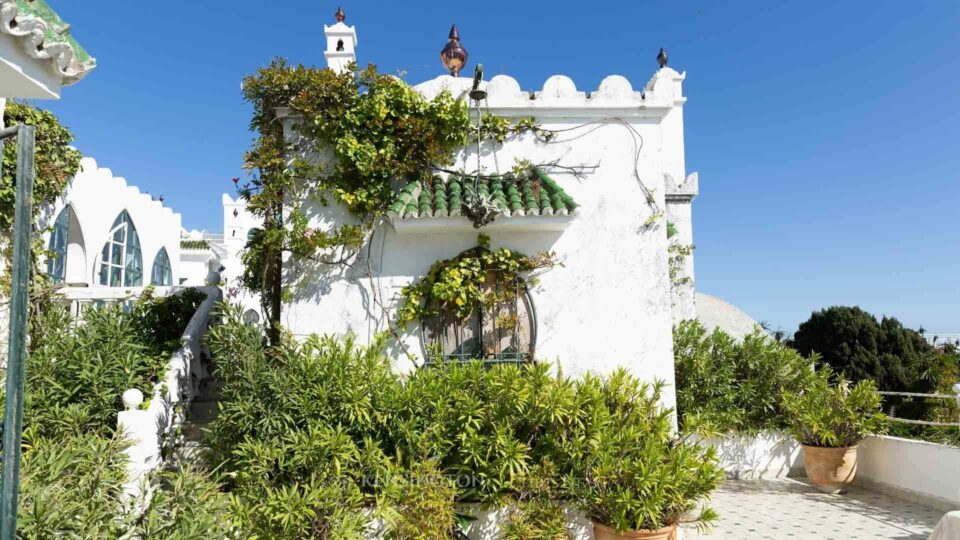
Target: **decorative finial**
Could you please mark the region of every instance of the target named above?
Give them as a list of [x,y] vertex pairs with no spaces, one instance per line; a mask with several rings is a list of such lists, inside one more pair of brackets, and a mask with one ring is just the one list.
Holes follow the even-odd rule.
[[337,11],[335,15],[337,22],[341,23],[345,21],[346,17],[345,13],[342,7],[343,6],[339,6]]
[[461,45],[459,32],[457,26],[454,24],[451,29],[448,42],[441,51],[441,59],[445,68],[449,70],[450,74],[455,77],[459,76],[460,71],[466,64],[469,56],[467,50]]
[[657,56],[657,61],[661,69],[667,66],[668,62],[668,57],[667,53],[664,48],[661,47]]

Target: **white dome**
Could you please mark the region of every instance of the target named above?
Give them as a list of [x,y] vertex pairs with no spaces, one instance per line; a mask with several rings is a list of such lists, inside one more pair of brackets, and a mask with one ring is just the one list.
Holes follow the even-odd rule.
[[736,338],[741,338],[753,332],[758,325],[756,321],[743,311],[731,304],[719,298],[704,293],[696,292],[696,306],[697,318],[710,333],[717,328]]

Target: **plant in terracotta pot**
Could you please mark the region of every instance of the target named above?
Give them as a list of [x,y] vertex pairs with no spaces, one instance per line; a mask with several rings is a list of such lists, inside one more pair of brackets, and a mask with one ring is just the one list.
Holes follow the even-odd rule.
[[711,493],[722,482],[724,475],[718,463],[715,449],[702,447],[688,440],[675,438],[671,410],[661,408],[659,402],[662,385],[658,383],[651,387],[619,372],[605,381],[599,395],[599,403],[592,409],[586,436],[587,448],[579,458],[573,488],[575,498],[582,509],[593,520],[595,539],[639,538],[653,540],[673,540],[677,535],[677,528],[684,523],[705,527],[718,517],[706,504]]
[[808,479],[821,490],[830,493],[839,493],[854,482],[857,470],[857,445],[868,435],[884,432],[887,418],[881,413],[881,399],[873,381],[865,380],[854,385],[841,377],[834,378],[832,371],[823,367],[799,390],[785,389],[783,393],[783,404],[787,415],[790,430],[803,447],[805,467]]

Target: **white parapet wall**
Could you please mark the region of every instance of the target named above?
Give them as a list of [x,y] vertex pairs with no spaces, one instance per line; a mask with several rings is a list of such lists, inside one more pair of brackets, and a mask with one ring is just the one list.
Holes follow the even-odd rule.
[[[880,436],[866,438],[859,447],[857,483],[865,488],[946,511],[960,510],[960,447],[894,437]],[[729,477],[739,479],[761,479],[783,477],[805,477],[802,447],[785,432],[764,432],[756,435],[734,435],[721,439],[708,439],[703,442],[717,448],[723,468]]]
[[894,437],[871,437],[862,443],[859,451],[858,480],[864,487],[946,511],[960,510],[960,447]]
[[724,438],[716,439],[706,439],[702,443],[717,448],[722,467],[727,473],[728,477],[738,479],[761,479],[804,476],[802,448],[787,432],[771,431],[750,435],[732,434]]

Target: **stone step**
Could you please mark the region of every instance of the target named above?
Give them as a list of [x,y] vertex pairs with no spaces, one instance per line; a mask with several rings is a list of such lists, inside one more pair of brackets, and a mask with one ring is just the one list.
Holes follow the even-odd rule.
[[209,450],[196,441],[185,441],[174,449],[169,461],[172,468],[177,469],[189,464],[197,468],[206,468],[206,455]]
[[205,424],[210,422],[217,414],[219,406],[219,402],[215,401],[194,401],[191,407],[191,411],[190,418],[192,423],[199,424]]

